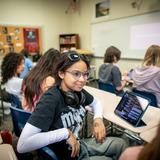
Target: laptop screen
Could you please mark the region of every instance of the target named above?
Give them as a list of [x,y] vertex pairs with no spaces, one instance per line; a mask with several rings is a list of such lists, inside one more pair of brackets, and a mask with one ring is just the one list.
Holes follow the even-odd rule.
[[130,92],[125,92],[118,105],[115,110],[115,114],[116,114],[131,124],[135,126],[138,126],[138,124],[141,120],[142,117],[148,106],[150,102],[150,100],[142,97]]

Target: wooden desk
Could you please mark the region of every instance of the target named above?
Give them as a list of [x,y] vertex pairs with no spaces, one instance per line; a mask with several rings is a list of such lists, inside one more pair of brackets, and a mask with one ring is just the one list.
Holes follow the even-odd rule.
[[87,86],[85,86],[84,89],[85,89],[95,97],[100,100],[103,107],[103,114],[104,118],[119,126],[123,128],[139,134],[152,128],[157,126],[159,124],[160,120],[160,109],[155,107],[149,106],[142,119],[148,125],[141,127],[135,127],[131,125],[127,122],[119,117],[115,114],[114,115],[114,111],[121,98],[122,97],[117,96],[114,94],[104,91],[94,88]]
[[141,139],[142,139],[147,142],[151,142],[156,135],[158,127],[153,127],[155,128],[152,128],[148,130],[141,133],[140,134]]
[[1,144],[0,147],[0,159],[3,160],[17,160],[17,158],[13,149],[11,145],[7,144]]

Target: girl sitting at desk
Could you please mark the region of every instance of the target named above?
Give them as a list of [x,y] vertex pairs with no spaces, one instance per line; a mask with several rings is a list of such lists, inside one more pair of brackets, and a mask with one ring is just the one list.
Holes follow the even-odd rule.
[[[24,128],[19,139],[17,147],[18,152],[23,153],[32,151],[43,147],[47,145],[55,152],[59,160],[76,160],[89,159],[90,156],[103,156],[103,160],[107,160],[109,156],[110,157],[117,159],[126,146],[126,143],[122,139],[114,137],[106,137],[105,130],[102,117],[102,107],[99,101],[85,90],[83,88],[86,83],[87,79],[89,75],[89,63],[87,59],[84,55],[80,55],[75,52],[69,52],[62,54],[55,68],[54,74],[57,86],[51,88],[45,92],[38,103],[36,108],[29,119]],[[83,141],[79,139],[79,133],[83,125],[83,120],[85,116],[85,106],[90,105],[93,109],[94,114],[93,131],[93,138],[84,140]]]
[[133,87],[137,88],[138,90],[151,92],[151,93],[155,94],[158,104],[159,108],[160,106],[160,46],[156,45],[151,45],[147,50],[143,61],[141,66],[139,67],[138,67],[132,71],[132,79],[134,82]]
[[99,74],[99,81],[105,83],[111,83],[114,87],[115,85],[116,89],[119,93],[122,92],[123,92],[123,88],[124,88],[127,82],[127,78],[124,77],[123,82],[122,80],[122,76],[120,71],[117,65],[115,64],[120,60],[121,52],[118,48],[117,48],[113,46],[109,46],[111,47],[107,48],[104,56],[104,64],[101,65],[99,69],[98,76]]

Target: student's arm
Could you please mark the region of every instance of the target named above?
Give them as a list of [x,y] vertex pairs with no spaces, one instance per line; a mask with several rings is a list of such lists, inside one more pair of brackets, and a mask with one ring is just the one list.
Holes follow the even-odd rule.
[[28,57],[27,59],[27,66],[29,70],[33,67],[33,63]]
[[92,107],[94,114],[94,119],[99,118],[101,118],[102,120],[103,116],[103,109],[100,101],[98,100],[94,97],[93,102],[89,105]]
[[53,143],[61,141],[67,139],[69,135],[69,133],[68,129],[65,128],[59,129],[52,131],[45,132],[41,132],[41,129],[38,128],[28,123],[27,123],[24,128],[18,141],[17,147],[17,151],[20,153],[30,152],[31,151],[36,150],[43,147]]
[[106,134],[105,127],[103,121],[103,111],[102,106],[99,100],[97,100],[94,98],[92,103],[90,105],[93,109],[94,114],[93,129],[93,135],[97,141],[98,142],[103,142],[103,141],[105,138]]
[[123,89],[126,85],[127,81],[126,80],[122,80],[121,83],[121,85],[117,87],[116,88],[117,92],[118,91],[124,90]]
[[[18,151],[22,153],[27,152],[40,148],[49,144],[57,142],[62,140],[68,138],[69,132],[66,128],[64,128],[57,130],[53,131],[49,131],[49,129],[52,123],[53,118],[55,115],[56,107],[59,103],[59,96],[60,95],[56,94],[56,90],[53,89],[52,91],[48,91],[47,93],[43,95],[37,106],[35,111],[33,112],[23,130],[19,139],[18,146],[17,145]],[[41,132],[41,131],[45,131],[46,132]]]
[[112,70],[113,81],[113,85],[117,86],[116,87],[116,90],[119,91],[123,90],[123,89],[125,86],[127,82],[126,80],[121,81],[121,73],[118,67],[116,65]]

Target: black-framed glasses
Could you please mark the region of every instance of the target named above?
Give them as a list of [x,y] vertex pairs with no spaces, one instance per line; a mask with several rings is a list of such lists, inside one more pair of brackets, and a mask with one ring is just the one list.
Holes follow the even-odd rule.
[[89,72],[88,71],[86,72],[75,71],[77,70],[73,71],[64,71],[71,74],[75,80],[78,80],[82,75],[83,77],[86,81],[89,77]]

